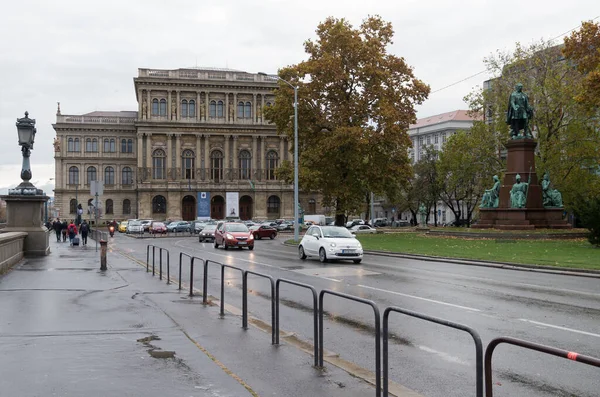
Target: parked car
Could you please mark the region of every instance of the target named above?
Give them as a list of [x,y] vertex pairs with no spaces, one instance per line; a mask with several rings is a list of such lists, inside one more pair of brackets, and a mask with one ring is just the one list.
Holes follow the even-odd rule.
[[132,234],[142,234],[144,230],[143,225],[141,221],[135,220],[136,221],[132,221],[128,222],[127,228],[126,232]]
[[348,228],[348,229],[356,225],[363,225],[366,223],[361,219],[355,219],[346,223],[346,228]]
[[215,239],[215,236],[216,224],[212,224],[210,225],[206,225],[199,234],[199,242],[211,241],[212,243]]
[[153,221],[150,226],[149,231],[152,234],[165,234],[167,233],[167,229],[166,225],[162,222]]
[[277,235],[277,229],[267,225],[254,225],[249,228],[249,229],[253,234],[255,239],[267,238],[274,239]]
[[149,232],[151,224],[154,221],[150,220],[140,220],[143,226],[143,231],[145,232]]
[[363,249],[361,244],[354,235],[344,227],[330,226],[323,226],[313,225],[308,230],[303,237],[298,248],[299,257],[303,260],[310,256],[317,256],[322,263],[326,263],[329,260],[351,260],[357,264],[361,262],[363,257]]
[[371,226],[376,227],[385,227],[389,225],[388,219],[386,218],[375,218],[370,224]]
[[376,229],[371,227],[372,226],[364,225],[356,225],[347,230],[349,230],[352,234],[374,234],[378,231]]
[[189,233],[191,229],[191,225],[186,221],[173,221],[167,225],[167,232],[187,232]]
[[276,229],[279,231],[293,230],[293,225],[290,223],[286,222],[282,222],[276,226]]
[[125,233],[127,230],[127,226],[129,221],[125,220],[126,221],[121,221],[118,226],[118,231],[121,233]]
[[195,235],[201,232],[204,227],[205,227],[206,223],[205,221],[196,220],[191,222],[191,227]]
[[247,226],[242,223],[232,222],[222,222],[224,223],[219,223],[215,232],[214,247],[217,249],[219,245],[223,245],[226,251],[229,247],[246,247],[250,250],[254,250],[254,236]]

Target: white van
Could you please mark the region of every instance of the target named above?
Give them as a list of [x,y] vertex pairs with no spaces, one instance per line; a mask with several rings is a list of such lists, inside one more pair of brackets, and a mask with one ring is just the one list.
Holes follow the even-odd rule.
[[314,224],[323,226],[326,225],[326,220],[325,215],[304,215],[304,220],[305,224],[308,220]]

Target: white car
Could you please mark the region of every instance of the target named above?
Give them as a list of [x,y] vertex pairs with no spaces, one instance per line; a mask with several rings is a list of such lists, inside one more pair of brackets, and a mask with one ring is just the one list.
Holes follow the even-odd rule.
[[138,234],[142,234],[144,231],[144,227],[141,221],[137,220],[135,221],[130,221],[127,226],[127,233]]
[[324,226],[312,225],[303,237],[298,247],[299,257],[303,260],[310,256],[317,256],[323,264],[329,260],[351,260],[356,264],[360,263],[363,257],[363,249],[361,243],[345,227],[329,226]]
[[373,234],[377,233],[377,230],[367,225],[356,225],[347,230],[349,230],[352,234]]

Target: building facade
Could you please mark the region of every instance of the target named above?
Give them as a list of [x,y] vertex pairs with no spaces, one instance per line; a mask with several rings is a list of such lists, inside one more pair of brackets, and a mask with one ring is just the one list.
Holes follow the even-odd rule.
[[[275,172],[283,160],[292,160],[290,143],[285,135],[278,135],[275,127],[263,118],[263,109],[273,103],[277,80],[271,77],[227,69],[192,68],[172,70],[140,69],[134,83],[138,111],[96,112],[79,115],[64,115],[57,111],[55,148],[56,184],[54,205],[62,217],[75,217],[78,205],[84,209],[84,217],[95,205],[95,198],[90,191],[90,181],[102,181],[104,189],[99,201],[103,219],[125,219],[132,218],[164,220],[210,218],[271,219],[284,218],[293,219],[293,185],[278,179]],[[300,204],[306,213],[323,213],[318,195],[300,192]]]

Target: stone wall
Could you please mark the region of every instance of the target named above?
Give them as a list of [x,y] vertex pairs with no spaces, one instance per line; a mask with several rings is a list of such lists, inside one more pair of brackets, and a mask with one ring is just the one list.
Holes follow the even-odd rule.
[[22,259],[24,255],[24,243],[27,233],[23,232],[9,232],[5,233],[0,233],[0,275],[8,271],[11,267]]

